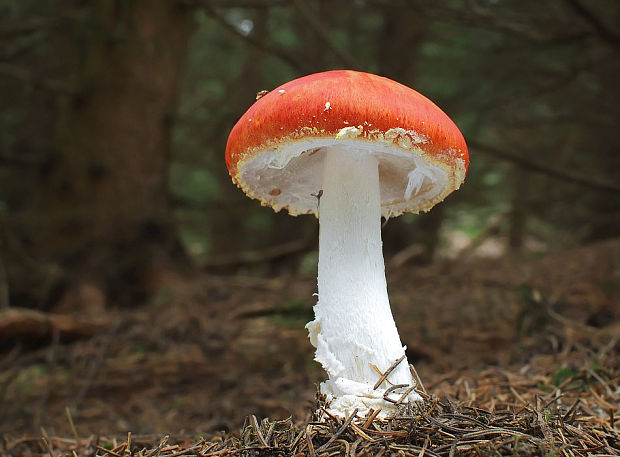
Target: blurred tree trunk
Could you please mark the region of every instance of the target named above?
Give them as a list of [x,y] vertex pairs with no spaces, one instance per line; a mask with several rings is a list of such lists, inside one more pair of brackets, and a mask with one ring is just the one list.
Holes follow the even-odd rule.
[[[417,57],[421,45],[424,41],[427,31],[427,24],[423,16],[414,8],[401,9],[386,7],[384,11],[384,20],[378,56],[380,74],[409,86],[415,89],[415,74],[417,70]],[[423,248],[422,254],[418,260],[422,262],[430,262],[433,258],[439,239],[439,232],[443,218],[443,210],[438,206],[428,213],[423,213],[416,217],[415,223],[408,223],[401,219],[396,223],[387,224],[384,233],[385,251],[387,255],[396,253],[415,242],[421,244]]]
[[428,25],[425,19],[416,8],[399,9],[386,6],[383,11],[383,25],[380,37],[378,58],[379,70],[382,75],[396,80],[401,83],[414,87],[415,77],[417,69],[418,55],[420,48],[426,36]]
[[[323,42],[315,29],[309,25],[307,20],[296,8],[294,19],[301,38],[301,53],[308,64],[309,68],[313,68],[317,71],[324,71],[327,51]],[[326,5],[322,1],[315,2],[309,1],[305,3],[307,9],[324,24],[325,29],[329,30],[331,20],[340,13],[340,9],[344,10],[347,7],[346,2]],[[350,16],[355,17],[355,15]]]
[[527,196],[528,182],[527,184],[528,175],[525,169],[518,165],[513,172],[511,207],[509,217],[509,246],[511,250],[516,251],[520,250],[523,245],[527,213]]
[[64,283],[58,292],[63,294],[74,286],[73,279],[95,283],[105,295],[114,300],[143,298],[145,283],[158,259],[170,259],[178,249],[168,202],[167,180],[171,122],[175,107],[177,87],[192,26],[190,12],[178,8],[174,0],[158,0],[150,2],[100,0],[87,5],[84,20],[60,32],[58,39],[59,55],[79,91],[63,100],[59,108],[56,135],[56,154],[43,170],[38,191],[38,225],[33,236],[40,256],[51,263],[59,265],[73,284]]
[[[249,199],[233,184],[225,167],[221,167],[219,177],[222,201],[235,202],[230,205],[234,210],[218,212],[217,216],[210,221],[209,235],[212,240],[210,254],[214,256],[225,255],[234,252],[255,248],[256,237],[250,236],[244,223],[250,213],[256,209],[257,203]],[[228,112],[230,124],[222,131],[216,133],[215,144],[212,149],[217,157],[213,163],[223,163],[228,133],[241,115],[255,102],[257,93],[263,90],[270,90],[274,87],[263,87],[263,64],[265,57],[263,51],[249,45],[238,79],[231,86],[235,88],[230,93],[228,106],[232,109]],[[269,9],[265,8],[247,10],[247,19],[251,20],[253,25],[250,34],[251,38],[258,42],[264,42],[268,36],[268,25]]]
[[[257,201],[248,198],[232,184],[228,173],[223,170],[220,176],[221,200],[234,202],[232,211],[219,212],[217,218],[210,220],[210,236],[213,244],[209,254],[216,260],[229,256],[231,265],[222,267],[223,270],[237,267],[234,261],[240,251],[248,251],[268,249],[274,246],[285,245],[290,242],[305,237],[304,224],[308,222],[307,218],[291,218],[285,210],[273,216],[270,208],[261,207]],[[264,75],[264,69],[270,65],[266,61],[264,52],[254,47],[247,47],[247,56],[243,62],[240,74],[228,99],[233,110],[231,114],[231,126],[254,102],[259,91],[264,90],[274,90],[275,86],[286,81],[275,82],[273,86],[266,86],[264,81],[271,79],[270,75]],[[270,42],[269,20],[270,10],[266,8],[248,8],[244,17],[252,21],[251,39],[256,42]],[[217,144],[213,149],[219,158],[215,163],[223,161],[228,131],[219,133],[216,139]],[[311,39],[305,30],[303,35],[309,37],[304,42],[304,49],[317,49],[316,40]],[[282,266],[281,259],[277,259],[276,263]]]

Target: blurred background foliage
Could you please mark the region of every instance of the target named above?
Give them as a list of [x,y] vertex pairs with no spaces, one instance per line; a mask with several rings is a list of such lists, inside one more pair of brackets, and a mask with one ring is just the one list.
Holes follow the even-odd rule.
[[149,295],[164,271],[204,268],[220,272],[275,274],[284,270],[315,274],[317,221],[309,216],[294,218],[261,207],[232,185],[223,158],[228,132],[261,90],[269,90],[303,74],[347,67],[387,76],[418,90],[439,105],[460,127],[470,146],[471,165],[464,187],[428,214],[404,216],[385,225],[383,234],[388,265],[476,256],[533,256],[619,235],[620,231],[620,197],[619,113],[620,2],[612,0],[450,0],[441,2],[422,0],[96,0],[0,0],[0,283],[3,306],[72,307],[90,290],[105,304],[135,304]]

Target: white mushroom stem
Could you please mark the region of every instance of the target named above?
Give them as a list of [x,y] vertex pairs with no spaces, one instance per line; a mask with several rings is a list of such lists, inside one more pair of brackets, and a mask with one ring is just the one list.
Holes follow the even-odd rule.
[[[343,146],[329,148],[327,152],[324,166],[322,195],[320,199],[319,215],[320,229],[318,277],[319,300],[314,307],[315,320],[308,324],[311,342],[316,348],[315,360],[321,363],[330,377],[321,386],[321,390],[331,402],[330,413],[344,416],[357,408],[361,415],[369,410],[381,408],[383,418],[398,408],[382,398],[386,389],[395,384],[414,385],[406,357],[377,389],[372,388],[381,376],[373,366],[383,373],[397,360],[405,354],[389,306],[382,251],[381,230],[381,211],[378,162],[372,154],[355,152]],[[392,391],[390,398],[397,401],[407,388]],[[420,400],[418,394],[410,393],[405,400]]]

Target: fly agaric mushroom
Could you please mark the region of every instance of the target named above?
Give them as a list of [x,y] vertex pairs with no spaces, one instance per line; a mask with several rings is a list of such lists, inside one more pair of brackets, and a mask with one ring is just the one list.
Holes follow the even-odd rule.
[[356,409],[361,413],[381,408],[381,418],[394,413],[404,404],[420,400],[389,305],[382,252],[381,219],[411,212],[426,211],[459,187],[464,180],[469,160],[464,138],[454,123],[432,102],[412,89],[386,78],[370,74],[343,70],[313,74],[286,83],[257,100],[232,128],[226,148],[226,161],[232,180],[248,195],[277,210],[285,209],[292,215],[313,214],[319,218],[318,302],[314,307],[315,319],[307,325],[311,342],[316,348],[315,358],[328,373],[329,378],[319,388],[327,397],[330,413],[345,417]]

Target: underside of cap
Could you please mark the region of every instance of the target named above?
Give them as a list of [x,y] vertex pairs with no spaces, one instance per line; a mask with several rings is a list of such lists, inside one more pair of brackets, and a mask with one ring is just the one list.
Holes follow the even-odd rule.
[[292,215],[311,214],[318,216],[318,203],[322,188],[324,161],[328,151],[343,149],[359,154],[373,154],[379,165],[379,171],[382,217],[393,217],[408,212],[427,211],[460,186],[465,176],[465,163],[459,158],[454,159],[455,166],[451,166],[428,155],[419,147],[411,144],[405,150],[392,142],[353,138],[341,138],[304,137],[297,140],[273,144],[251,154],[237,164],[237,176],[233,179],[245,193],[278,211],[285,209]]

